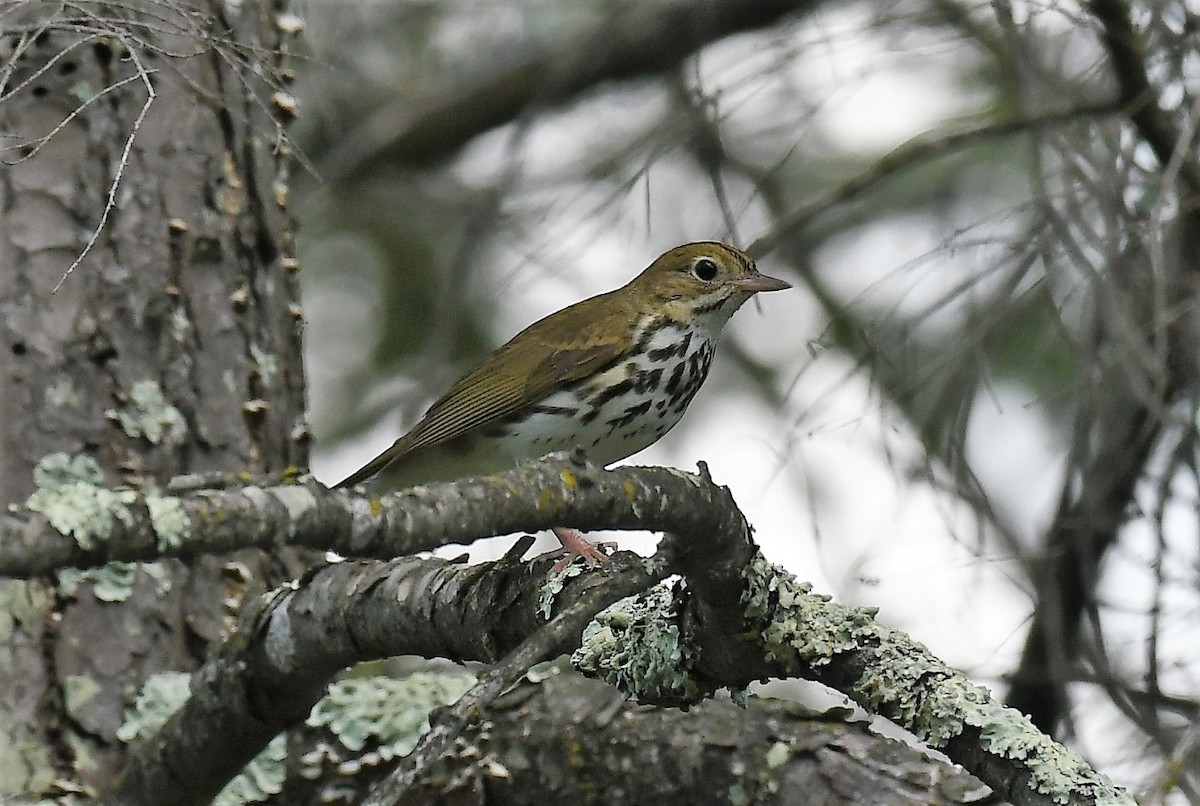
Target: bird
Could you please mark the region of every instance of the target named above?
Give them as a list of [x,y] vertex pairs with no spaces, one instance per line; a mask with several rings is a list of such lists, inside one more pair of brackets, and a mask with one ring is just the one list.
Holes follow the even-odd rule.
[[[724,243],[707,241],[684,244],[665,252],[625,286],[578,302],[535,322],[488,355],[437,399],[413,428],[336,486],[345,488],[371,480],[371,488],[388,490],[497,472],[552,452],[582,449],[590,461],[603,467],[622,460],[661,439],[679,420],[708,375],[718,339],[733,313],[755,294],[791,288],[787,282],[760,273],[750,255]],[[555,527],[564,554],[555,571],[580,557],[593,566],[608,557],[573,528]]]

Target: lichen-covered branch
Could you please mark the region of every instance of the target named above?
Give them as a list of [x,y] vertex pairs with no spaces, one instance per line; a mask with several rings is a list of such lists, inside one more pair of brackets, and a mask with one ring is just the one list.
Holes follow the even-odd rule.
[[[335,672],[355,662],[405,653],[493,662],[510,653],[453,707],[373,796],[378,803],[398,802],[478,719],[478,712],[515,684],[531,665],[572,647],[584,635],[574,663],[647,701],[676,705],[696,703],[722,686],[738,689],[760,678],[797,676],[818,680],[913,731],[1016,803],[1122,803],[1124,794],[1065,750],[911,640],[876,623],[870,611],[844,608],[809,593],[788,574],[757,557],[744,519],[727,492],[706,477],[656,469],[599,470],[576,458],[551,457],[498,476],[449,484],[356,504],[344,493],[302,488],[300,494],[327,501],[361,552],[392,550],[425,527],[444,538],[568,522],[586,528],[635,524],[672,529],[653,563],[621,555],[609,566],[570,583],[560,596],[538,584],[546,563],[519,564],[524,541],[502,562],[468,567],[440,560],[353,561],[332,564],[256,603],[210,663],[193,678],[189,700],[155,737],[136,746],[110,803],[150,802],[168,792],[173,802],[193,802],[213,794],[281,730],[305,718]],[[299,533],[321,534],[315,506],[289,521]],[[681,573],[686,582],[672,590],[659,586],[632,598],[669,572]],[[554,621],[543,623],[549,601],[559,609]],[[276,493],[260,490],[249,495],[259,499]]]
[[[1124,107],[1123,99],[1069,108],[1058,111],[966,126],[934,136],[922,137],[905,143],[883,156],[856,175],[822,193],[798,207],[781,213],[769,232],[756,240],[746,250],[756,258],[767,254],[778,248],[790,238],[810,236],[810,225],[822,216],[858,200],[905,172],[915,170],[955,153],[1000,139],[1036,133],[1086,120],[1107,118],[1118,114]],[[766,185],[769,177],[755,177],[757,185]]]
[[[566,587],[565,611],[545,625],[547,602],[535,576],[546,572],[545,562],[522,567],[515,560],[529,545],[523,540],[505,562],[468,567],[439,560],[400,559],[387,563],[364,561],[338,563],[311,574],[295,587],[281,589],[244,614],[239,629],[193,680],[190,699],[155,737],[131,750],[125,774],[109,797],[113,803],[150,802],[171,792],[171,802],[193,802],[213,795],[280,731],[305,717],[334,673],[355,662],[401,654],[493,661],[515,646],[518,651],[489,675],[462,702],[489,698],[516,681],[534,662],[571,649],[585,625],[602,607],[662,579],[668,566],[625,558]],[[393,497],[356,500],[344,493],[298,487],[306,505],[287,508],[277,502],[265,508],[285,535],[323,535],[339,524],[347,542],[330,544],[343,551],[364,554],[396,552],[412,536],[431,532],[441,542],[458,542],[474,535],[567,523],[585,528],[623,523],[672,528],[665,557],[692,554],[713,557],[749,546],[748,528],[727,489],[716,486],[706,473],[697,476],[659,469],[603,471],[577,458],[552,457],[494,477],[412,490]],[[289,487],[249,492],[251,504],[291,494]],[[327,501],[336,517],[322,517],[319,501]],[[120,516],[112,526],[136,534]],[[212,491],[201,502],[227,494]]]
[[[839,691],[869,711],[898,723],[966,768],[1014,804],[1091,803],[1102,804],[1133,803],[1132,799],[1073,753],[1041,733],[1019,712],[1005,707],[909,637],[876,622],[874,609],[847,607],[810,593],[808,587],[758,556],[746,566],[737,632],[726,632],[733,623],[689,618],[691,599],[665,593],[662,588],[619,602],[600,615],[591,625],[573,659],[576,666],[614,684],[639,699],[682,704],[711,689],[715,681],[734,688],[767,677],[799,677],[819,681]],[[647,624],[685,624],[686,629],[654,632],[655,641],[645,641]]]
[[612,577],[604,586],[596,586],[578,596],[546,625],[533,633],[490,670],[452,706],[445,710],[415,751],[402,759],[396,770],[373,789],[364,806],[412,802],[413,788],[444,761],[460,752],[463,738],[476,732],[483,709],[519,683],[534,665],[577,647],[585,626],[606,606],[646,588],[665,577],[668,569],[664,562],[645,562],[634,560],[625,571]]
[[627,701],[613,688],[569,674],[552,674],[537,682],[523,681],[499,698],[483,704],[453,750],[415,776],[400,803],[572,803],[576,804],[667,803],[753,803],[758,804],[835,803],[940,804],[995,803],[994,797],[976,779],[900,741],[887,740],[871,732],[867,721],[847,719],[847,708],[821,712],[787,699],[755,698],[742,707],[725,697],[709,700],[689,710],[649,709]]
[[[521,675],[535,661],[569,650],[580,634],[569,626],[587,621],[610,602],[646,587],[665,574],[631,555],[620,555],[603,569],[570,581],[557,600],[565,612],[547,624],[538,576],[547,574],[548,562],[521,564],[517,557],[529,546],[526,539],[512,555],[499,562],[469,566],[433,559],[341,562],[323,568],[296,585],[280,589],[248,610],[212,660],[192,678],[189,699],[155,735],[131,748],[123,774],[103,801],[112,804],[206,803],[277,734],[307,717],[334,674],[353,663],[403,654],[494,662],[514,646],[529,644],[528,636],[550,636],[521,667]],[[566,632],[558,624],[563,614],[571,617]]]
[[39,488],[27,502],[0,517],[0,576],[23,577],[48,573],[64,567],[90,567],[117,560],[132,561],[222,553],[245,548],[273,549],[286,545],[336,551],[346,556],[388,558],[485,537],[563,525],[585,529],[645,529],[693,535],[745,526],[730,494],[707,477],[664,468],[621,467],[609,471],[591,466],[581,457],[560,456],[497,475],[421,487],[379,497],[329,490],[316,483],[210,490],[175,496],[152,490],[111,490],[100,484],[101,472],[87,457],[53,457],[37,475]]

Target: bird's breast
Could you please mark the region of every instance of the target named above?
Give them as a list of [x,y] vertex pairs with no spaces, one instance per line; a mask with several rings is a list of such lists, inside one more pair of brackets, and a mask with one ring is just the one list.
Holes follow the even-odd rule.
[[656,442],[677,423],[708,374],[715,346],[708,334],[667,321],[637,338],[634,350],[610,368],[557,391],[497,427],[495,434],[514,460],[537,457],[553,451],[582,448],[595,463],[607,465],[625,458]]

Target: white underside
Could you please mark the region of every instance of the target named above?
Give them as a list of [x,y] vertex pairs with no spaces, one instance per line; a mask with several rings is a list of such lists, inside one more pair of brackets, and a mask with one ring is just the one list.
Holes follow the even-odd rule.
[[[552,452],[582,448],[594,463],[605,465],[621,460],[651,445],[665,434],[678,422],[707,371],[712,357],[713,341],[707,333],[694,331],[684,359],[688,364],[676,389],[667,391],[668,381],[680,357],[652,361],[648,353],[677,344],[681,335],[675,328],[664,328],[656,333],[643,353],[607,370],[601,377],[606,386],[649,372],[661,370],[660,380],[635,398],[619,397],[606,401],[595,408],[596,415],[587,422],[546,413],[535,413],[521,423],[507,427],[508,437],[504,443],[513,460],[536,457]],[[577,410],[586,406],[586,401],[580,399],[581,388],[555,392],[541,403],[541,407],[563,407]],[[630,414],[629,408],[649,400],[649,407],[643,415]],[[690,393],[672,400],[679,392],[679,387],[690,387]]]

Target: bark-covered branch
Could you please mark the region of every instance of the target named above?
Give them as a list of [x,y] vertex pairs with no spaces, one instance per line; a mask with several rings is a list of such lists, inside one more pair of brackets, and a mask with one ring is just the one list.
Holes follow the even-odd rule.
[[1116,539],[1152,449],[1162,431],[1162,421],[1158,415],[1127,400],[1120,407],[1121,393],[1113,392],[1105,412],[1084,409],[1078,418],[1082,455],[1077,456],[1079,481],[1076,496],[1064,496],[1046,537],[1046,548],[1033,573],[1039,600],[1006,701],[1014,708],[1029,715],[1038,728],[1051,734],[1069,709],[1066,686],[1079,653],[1079,636],[1100,575],[1101,561]]
[[[603,569],[570,582],[556,601],[565,611],[547,625],[538,576],[545,578],[548,562],[518,563],[519,552],[498,562],[469,566],[433,559],[341,562],[321,569],[296,585],[282,588],[247,611],[212,660],[193,677],[189,700],[153,738],[131,747],[123,773],[103,801],[115,804],[206,803],[277,734],[306,717],[335,673],[356,662],[404,654],[493,662],[528,636],[553,633],[563,615],[584,623],[607,604],[646,587],[664,574],[630,555],[621,555]],[[570,649],[558,640],[549,643],[542,654]]]
[[[571,587],[565,610],[546,626],[536,574],[545,575],[545,563],[519,567],[513,559],[471,567],[411,558],[387,563],[339,563],[311,575],[296,589],[284,588],[243,616],[241,628],[225,642],[222,652],[195,677],[190,701],[154,739],[135,748],[111,802],[148,802],[170,791],[174,803],[212,796],[277,733],[306,715],[334,673],[355,662],[401,654],[492,661],[514,646],[517,650],[459,702],[459,708],[489,700],[517,681],[533,663],[573,648],[585,624],[605,605],[643,589],[667,573],[667,563],[617,562]],[[664,555],[729,568],[749,554],[748,526],[727,491],[707,477],[649,468],[634,474],[596,469],[576,457],[549,459],[483,480],[460,482],[364,502],[373,521],[392,515],[377,529],[411,534],[426,524],[420,512],[427,511],[440,522],[478,533],[511,516],[534,529],[542,511],[551,515],[546,524],[613,525],[630,518],[670,525],[674,534]],[[580,501],[577,495],[592,501],[592,515],[570,512]],[[475,509],[493,525],[475,523]],[[356,547],[376,546],[378,541],[359,540]],[[350,527],[361,539],[366,530]]]
[[[810,593],[790,576],[753,555],[743,518],[728,498],[726,511],[704,522],[680,515],[681,534],[665,543],[667,562],[622,561],[567,588],[565,610],[547,627],[539,619],[543,602],[533,578],[545,565],[521,566],[512,559],[467,568],[436,560],[337,563],[262,602],[194,681],[191,700],[158,737],[131,752],[131,764],[111,802],[142,802],[167,790],[181,799],[211,794],[280,729],[303,718],[334,671],[353,661],[404,653],[493,660],[511,646],[516,650],[459,702],[381,791],[374,802],[395,803],[477,721],[479,710],[513,685],[531,664],[566,648],[585,632],[575,663],[647,702],[692,704],[722,686],[738,688],[760,678],[800,676],[818,680],[911,730],[1016,803],[1121,802],[1123,795],[1074,755],[1035,731],[1023,716],[1003,707],[907,637],[876,623],[871,610],[845,608]],[[587,489],[615,473],[553,458],[542,465],[574,479],[565,486]],[[583,627],[604,604],[646,586],[670,570],[682,572],[687,584],[671,591],[661,587],[615,604],[583,632]],[[690,489],[674,501],[673,510],[684,514],[711,505],[705,479],[668,473],[667,478],[688,478]],[[540,503],[538,491],[514,483],[491,488],[494,496]],[[539,471],[535,464],[494,478],[511,481]],[[452,500],[446,499],[443,520],[457,522]],[[465,513],[480,501],[466,501]]]
[[98,473],[38,474],[40,487],[27,504],[0,516],[0,576],[34,576],[61,568],[95,566],[116,560],[133,561],[220,553],[247,548],[273,549],[286,545],[336,551],[346,556],[388,558],[491,536],[564,525],[584,529],[645,529],[687,535],[734,527],[742,519],[728,491],[707,477],[669,469],[622,467],[604,472],[579,459],[560,457],[492,476],[420,487],[376,498],[327,489],[317,483],[210,490],[175,496],[152,490],[107,489],[100,484]]
[[[328,547],[353,555],[385,556],[490,534],[568,524],[587,529],[635,527],[670,530],[657,562],[623,559],[568,586],[555,621],[543,625],[545,601],[537,583],[545,563],[519,564],[515,555],[498,563],[467,567],[440,560],[334,562],[247,608],[237,630],[193,680],[190,700],[157,736],[134,749],[109,802],[149,802],[170,792],[173,802],[193,802],[213,794],[277,733],[306,716],[334,673],[355,662],[401,654],[495,661],[511,648],[513,652],[447,713],[447,729],[433,732],[395,776],[395,796],[380,791],[378,803],[395,802],[474,720],[479,709],[516,683],[532,664],[570,648],[585,633],[576,663],[650,703],[690,705],[723,686],[738,688],[761,678],[799,676],[818,680],[911,730],[1018,803],[1047,802],[1042,795],[1100,801],[1112,788],[1082,763],[905,636],[876,624],[871,611],[848,609],[807,593],[792,577],[757,557],[744,519],[728,492],[707,477],[658,468],[599,469],[576,456],[559,455],[494,476],[414,489],[379,499],[310,485],[199,492],[165,503],[132,491],[106,491],[91,481],[47,478],[30,504],[43,520],[71,533],[54,543],[56,552],[89,559],[111,556],[114,545],[138,554],[167,543],[184,555],[235,547],[230,536],[245,528],[256,546],[286,543]],[[669,572],[682,573],[687,583],[672,592],[660,587],[622,602],[584,630],[600,608],[645,588]],[[26,518],[25,534],[38,532],[38,518]],[[100,541],[96,522],[106,519],[107,540]],[[166,520],[178,538],[163,540]]]
[[871,732],[866,721],[847,720],[848,709],[837,708],[823,714],[791,700],[753,698],[743,707],[722,696],[689,710],[649,709],[627,701],[613,688],[572,675],[555,675],[536,683],[526,681],[480,708],[477,718],[464,734],[459,751],[445,755],[414,779],[403,803],[507,804],[532,802],[590,804],[714,803],[752,802],[757,804],[836,803],[938,804],[995,803],[994,795],[976,779],[900,741],[887,740]]
[[[1003,706],[908,636],[876,622],[874,609],[846,607],[808,592],[808,587],[758,556],[746,568],[737,621],[702,618],[689,597],[667,597],[657,588],[636,602],[625,602],[599,618],[573,659],[578,668],[592,671],[642,700],[685,702],[717,681],[734,688],[768,677],[800,677],[820,682],[846,695],[869,711],[887,717],[959,763],[1013,803],[1132,803],[1128,796],[1090,768],[1078,756],[1037,731],[1024,715]],[[679,644],[643,648],[641,633],[623,624],[681,623]],[[649,651],[685,659],[666,675],[630,673],[631,669],[662,669],[664,664],[637,662]]]

